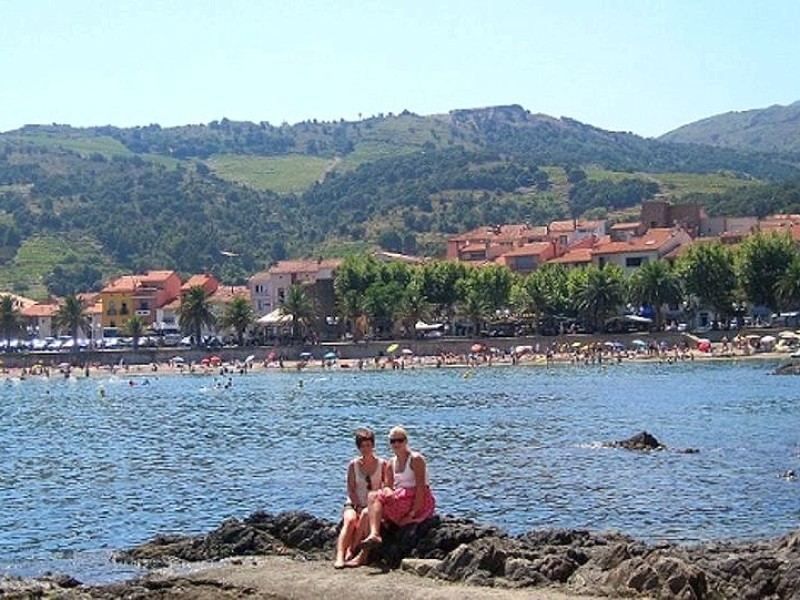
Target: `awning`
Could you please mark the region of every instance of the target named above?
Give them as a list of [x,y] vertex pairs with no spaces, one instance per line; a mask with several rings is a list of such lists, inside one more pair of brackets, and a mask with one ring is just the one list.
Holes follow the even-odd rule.
[[432,324],[428,324],[420,320],[415,325],[415,330],[419,332],[431,331],[440,329],[445,325],[436,323]]
[[284,314],[283,309],[280,307],[257,319],[257,323],[263,325],[275,325],[290,324],[293,320],[293,316],[289,314]]

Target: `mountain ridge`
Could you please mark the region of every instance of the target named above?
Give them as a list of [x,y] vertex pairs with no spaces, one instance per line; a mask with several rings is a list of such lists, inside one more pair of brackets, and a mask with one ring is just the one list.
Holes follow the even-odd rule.
[[[656,193],[677,201],[687,198],[735,211],[746,210],[749,191],[800,178],[800,162],[780,153],[757,153],[693,144],[674,144],[620,132],[610,132],[572,119],[532,113],[518,105],[503,105],[424,116],[405,111],[353,121],[315,122],[275,125],[223,119],[206,125],[74,128],[66,125],[32,125],[0,135],[0,286],[24,293],[26,286],[59,294],[74,288],[90,289],[114,272],[166,267],[185,273],[209,271],[232,283],[285,257],[338,255],[379,248],[441,256],[448,236],[482,225],[510,222],[541,223],[571,217],[621,218]],[[760,201],[759,211],[779,210],[791,204],[791,191]],[[717,200],[715,194],[739,190],[739,197]],[[235,261],[225,257],[221,250],[237,252]]]
[[657,138],[661,141],[672,143],[698,143],[750,151],[792,153],[800,155],[800,100],[787,105],[775,104],[765,108],[740,111],[730,111],[702,119],[682,126]]

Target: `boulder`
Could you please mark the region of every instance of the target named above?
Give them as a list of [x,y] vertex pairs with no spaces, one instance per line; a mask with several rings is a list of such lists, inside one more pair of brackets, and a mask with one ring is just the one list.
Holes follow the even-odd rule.
[[609,447],[620,448],[637,451],[644,451],[661,450],[666,449],[666,446],[660,443],[654,436],[644,431],[630,438],[618,441],[615,441],[605,444]]

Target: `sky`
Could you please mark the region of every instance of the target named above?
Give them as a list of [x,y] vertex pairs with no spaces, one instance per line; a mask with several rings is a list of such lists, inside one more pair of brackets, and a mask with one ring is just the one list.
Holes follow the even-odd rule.
[[291,124],[306,120],[351,120],[406,110],[425,115],[494,105],[518,104],[534,113],[568,117],[605,129],[655,137],[687,123],[721,113],[800,101],[800,34],[800,3],[796,0],[663,0],[517,0],[137,0],[0,0],[0,132],[34,123],[131,126],[154,124],[171,126],[225,119]]

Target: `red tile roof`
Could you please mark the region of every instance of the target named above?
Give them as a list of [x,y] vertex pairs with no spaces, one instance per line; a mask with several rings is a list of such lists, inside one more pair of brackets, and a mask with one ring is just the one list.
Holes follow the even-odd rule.
[[632,238],[628,241],[616,242],[612,242],[596,245],[594,249],[594,254],[613,254],[635,252],[647,252],[656,251],[664,246],[670,239],[676,235],[675,230],[664,228],[655,228],[647,231],[643,236]]
[[338,267],[343,263],[343,259],[326,259],[321,261],[315,260],[294,260],[280,261],[267,271],[271,274],[315,273],[322,269],[334,269]]
[[577,248],[566,252],[566,253],[561,256],[548,261],[549,263],[566,264],[577,264],[590,263],[592,260],[593,250],[590,248]]
[[552,250],[552,243],[548,242],[533,242],[513,249],[503,253],[503,257],[524,256],[537,256]]
[[30,318],[39,317],[53,317],[58,312],[59,304],[55,303],[43,303],[41,304],[35,304],[24,308],[20,311],[22,316]]

